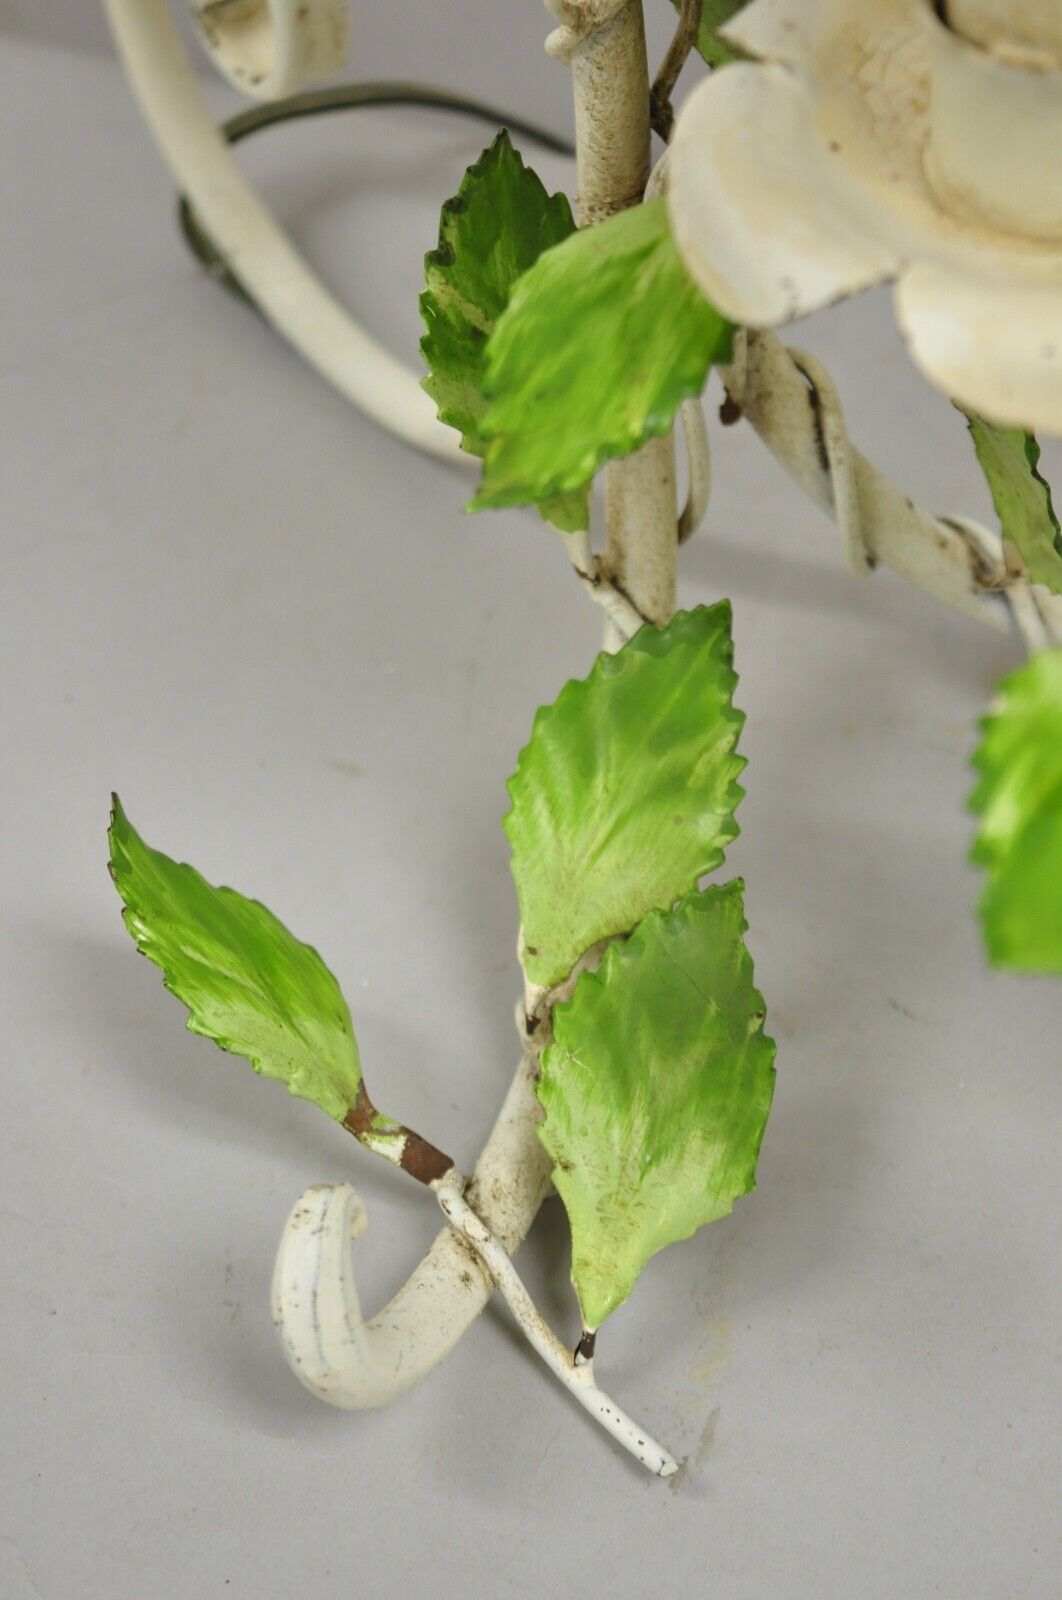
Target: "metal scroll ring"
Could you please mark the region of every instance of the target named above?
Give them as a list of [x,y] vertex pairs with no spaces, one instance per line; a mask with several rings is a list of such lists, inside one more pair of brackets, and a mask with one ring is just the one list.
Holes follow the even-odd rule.
[[189,0],[200,38],[216,67],[228,81],[244,93],[261,101],[283,97],[338,72],[345,64],[349,43],[348,0]]

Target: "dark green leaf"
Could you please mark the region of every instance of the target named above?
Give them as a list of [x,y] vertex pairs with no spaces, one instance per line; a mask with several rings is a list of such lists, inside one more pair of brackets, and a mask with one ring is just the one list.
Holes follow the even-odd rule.
[[[441,420],[460,431],[462,448],[478,457],[487,450],[480,429],[487,402],[483,394],[484,354],[489,336],[504,311],[514,284],[543,253],[575,231],[570,206],[564,194],[549,195],[535,173],[525,165],[503,129],[475,164],[467,170],[457,195],[445,203],[441,212],[438,247],[425,257],[425,289],[419,302],[426,330],[420,346],[430,374],[422,383],[436,403]],[[548,500],[539,507],[545,517],[566,532],[588,528],[588,490],[585,483],[566,496]]]

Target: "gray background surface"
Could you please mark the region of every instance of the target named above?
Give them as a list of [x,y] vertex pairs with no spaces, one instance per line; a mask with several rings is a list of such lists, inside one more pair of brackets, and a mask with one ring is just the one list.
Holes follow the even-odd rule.
[[[536,706],[591,660],[599,626],[545,530],[522,512],[465,518],[468,479],[411,453],[361,419],[183,257],[172,226],[170,186],[122,83],[94,5],[0,8],[3,294],[0,994],[5,1060],[0,1207],[3,1273],[0,1593],[8,1600],[455,1596],[712,1594],[722,1600],[1045,1600],[1056,1593],[1054,1384],[1058,990],[986,973],[978,943],[965,801],[975,720],[1019,646],[953,616],[885,574],[860,584],[843,572],[835,536],[745,429],[715,430],[716,486],[709,526],[683,555],[682,601],[732,596],[749,769],[733,866],[747,878],[752,947],[779,1049],[778,1091],[755,1195],[699,1238],[660,1255],[603,1337],[602,1374],[619,1399],[690,1461],[677,1489],[647,1480],[575,1410],[493,1307],[429,1384],[391,1410],[356,1417],[327,1410],[294,1385],[275,1345],[266,1300],[275,1240],[293,1199],[309,1182],[352,1176],[372,1219],[358,1256],[366,1306],[393,1290],[436,1228],[432,1205],[315,1112],[187,1033],[155,970],[134,958],[104,869],[107,793],[115,786],[151,841],[261,898],[321,949],[348,991],[377,1099],[471,1164],[514,1067],[515,909],[501,828],[505,782]],[[484,130],[420,114],[367,113],[265,137],[246,158],[285,221],[367,324],[415,360],[420,257]],[[837,374],[854,432],[878,463],[929,505],[990,514],[958,416],[910,370],[882,296],[858,298],[800,331]],[[566,73],[540,51],[547,23],[537,4],[402,2],[356,13],[354,75],[419,77],[490,94],[561,129],[570,126]],[[563,1212],[550,1202],[519,1259],[547,1315],[572,1331]],[[550,182],[569,183],[565,162],[540,160]]]

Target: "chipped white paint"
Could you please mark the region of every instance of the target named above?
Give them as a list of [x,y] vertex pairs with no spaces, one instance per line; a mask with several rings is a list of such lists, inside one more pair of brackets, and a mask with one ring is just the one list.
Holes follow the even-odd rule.
[[688,265],[708,295],[736,320],[754,327],[773,326],[875,283],[895,280],[898,319],[914,358],[933,383],[974,410],[1001,422],[1062,434],[1062,93],[1062,67],[1054,62],[1059,5],[1026,7],[1024,23],[1048,22],[1048,48],[1035,66],[982,48],[943,24],[927,0],[755,0],[726,29],[728,36],[762,62],[737,64],[714,74],[691,95],[679,117],[672,146],[668,191],[674,228]]
[[[289,1216],[281,1238],[273,1280],[273,1316],[286,1357],[302,1383],[320,1398],[341,1409],[365,1409],[387,1404],[417,1385],[454,1347],[488,1301],[495,1285],[473,1250],[447,1226],[402,1288],[374,1318],[364,1319],[357,1292],[352,1241],[365,1233],[366,1219],[363,1203],[348,1184],[315,1185],[302,1195]],[[540,1117],[530,1057],[522,1063],[469,1185],[468,1195],[502,1252],[513,1252],[522,1241],[550,1185],[551,1165],[535,1131]]]
[[577,49],[594,35],[600,32],[622,11],[630,8],[630,0],[545,0],[546,8],[561,25],[546,38],[545,51],[557,60],[570,63]]
[[349,35],[347,0],[189,0],[204,45],[218,69],[234,86],[259,100],[269,100],[288,95],[341,71],[347,58]]
[[366,1212],[356,1192],[347,1183],[317,1185],[305,1191],[293,1209],[283,1233],[274,1271],[272,1298],[274,1322],[285,1354],[295,1375],[315,1396],[343,1409],[358,1409],[383,1404],[404,1392],[446,1353],[496,1285],[523,1333],[553,1373],[595,1419],[651,1472],[667,1477],[677,1470],[677,1462],[595,1384],[592,1363],[575,1360],[540,1316],[502,1245],[463,1196],[467,1181],[453,1169],[433,1186],[450,1225],[420,1268],[417,1297],[403,1306],[401,1294],[369,1324],[362,1315],[354,1278],[352,1243],[366,1232]]
[[644,625],[644,619],[630,602],[607,577],[605,568],[592,547],[589,532],[578,532],[570,535],[562,535],[572,567],[590,598],[603,609],[606,620],[606,643],[613,639],[622,646]]

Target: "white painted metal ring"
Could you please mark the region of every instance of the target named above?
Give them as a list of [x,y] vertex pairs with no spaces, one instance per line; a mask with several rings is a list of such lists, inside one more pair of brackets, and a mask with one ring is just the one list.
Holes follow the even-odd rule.
[[294,93],[343,69],[349,46],[348,0],[189,0],[199,36],[216,67],[228,81],[243,92],[259,100],[271,100]]

